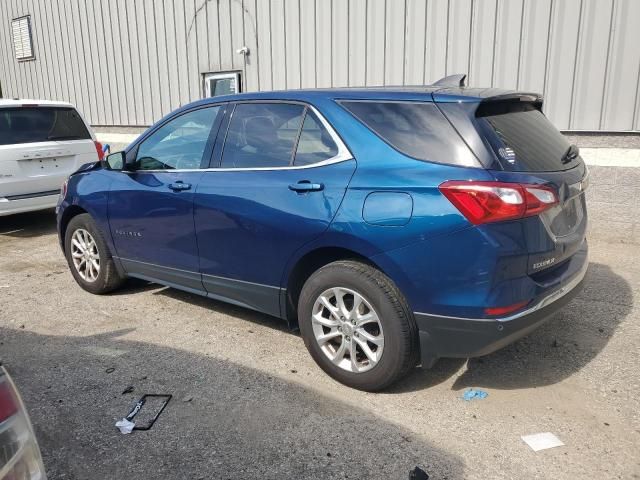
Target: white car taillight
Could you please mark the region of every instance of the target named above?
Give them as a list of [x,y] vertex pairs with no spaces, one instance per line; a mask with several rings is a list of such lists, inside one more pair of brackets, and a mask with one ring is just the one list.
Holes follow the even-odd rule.
[[0,367],[0,480],[37,480],[46,479],[44,468],[38,445],[28,416],[16,389],[11,380],[2,367]]
[[67,191],[68,182],[69,178],[67,177],[63,183],[61,187],[60,194],[60,200],[62,200],[66,197]]

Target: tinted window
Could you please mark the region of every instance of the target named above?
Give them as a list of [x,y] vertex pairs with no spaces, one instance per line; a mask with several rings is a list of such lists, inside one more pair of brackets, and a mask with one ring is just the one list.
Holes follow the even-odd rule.
[[311,110],[307,110],[305,118],[298,142],[294,163],[294,165],[306,165],[320,162],[332,158],[338,154],[338,148],[328,131],[324,127],[321,122]]
[[491,145],[503,167],[508,170],[517,171],[548,171],[561,170],[573,167],[575,162],[562,163],[562,158],[571,146],[560,133],[535,106],[529,103],[517,102],[493,102],[481,106],[478,110],[476,115],[482,132]]
[[213,124],[220,109],[219,105],[196,110],[183,114],[165,124],[157,130],[149,137],[143,141],[139,147],[134,168],[140,170],[189,169],[196,169],[200,168],[203,156]]
[[0,108],[0,145],[40,142],[59,140],[78,140],[91,138],[86,126],[75,109],[71,108],[49,107],[21,107],[19,108]]
[[349,102],[345,101],[340,103],[385,141],[401,153],[420,160],[451,164],[466,165],[475,165],[477,161],[467,146],[439,110],[437,106],[429,102],[373,102],[365,101]]
[[232,115],[224,146],[222,161],[222,167],[254,168],[263,167],[279,167],[291,165],[294,148],[300,128],[305,107],[301,105],[280,103],[246,103],[237,105]]

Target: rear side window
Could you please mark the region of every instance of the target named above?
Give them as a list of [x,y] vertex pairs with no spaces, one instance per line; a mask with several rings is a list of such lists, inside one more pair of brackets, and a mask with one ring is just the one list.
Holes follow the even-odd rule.
[[19,107],[15,108],[0,108],[0,145],[18,144],[62,140],[79,140],[91,138],[88,129],[75,109],[66,107]]
[[228,129],[223,151],[222,168],[246,168],[277,167],[290,166],[294,150],[302,122],[305,106],[297,104],[275,103],[245,103],[237,105],[232,115]]
[[339,103],[386,142],[402,153],[419,160],[455,165],[478,166],[478,162],[472,153],[435,104],[428,102],[401,102],[343,101]]
[[564,159],[570,147],[569,143],[536,106],[530,103],[522,102],[490,102],[480,106],[476,114],[476,118],[482,133],[492,148],[504,169],[512,171],[529,171],[533,172],[566,170],[573,167],[578,159],[568,160]]

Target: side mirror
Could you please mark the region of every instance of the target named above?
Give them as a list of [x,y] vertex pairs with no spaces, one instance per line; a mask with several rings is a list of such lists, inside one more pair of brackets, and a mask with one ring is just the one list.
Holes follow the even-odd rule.
[[119,171],[124,169],[126,162],[125,151],[120,151],[107,156],[104,161],[106,165],[110,170],[114,170]]

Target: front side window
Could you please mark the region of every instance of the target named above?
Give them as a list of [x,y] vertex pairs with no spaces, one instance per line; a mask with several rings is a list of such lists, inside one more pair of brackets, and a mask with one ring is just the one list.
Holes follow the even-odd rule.
[[188,112],[166,123],[141,143],[138,150],[134,170],[161,170],[184,169],[197,169],[201,167],[202,160],[213,125],[220,110],[220,106],[213,106]]
[[222,168],[261,168],[290,166],[292,160],[295,147],[305,110],[304,105],[280,103],[245,103],[237,105],[231,117],[223,150],[222,163]]
[[0,145],[70,140],[84,140],[92,138],[83,120],[75,109],[67,107],[18,107],[16,108],[0,108]]

